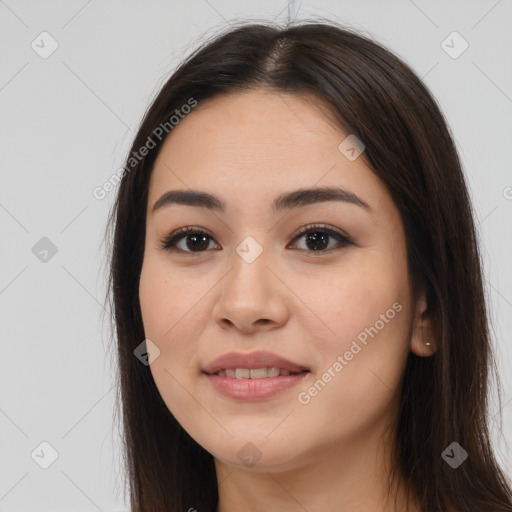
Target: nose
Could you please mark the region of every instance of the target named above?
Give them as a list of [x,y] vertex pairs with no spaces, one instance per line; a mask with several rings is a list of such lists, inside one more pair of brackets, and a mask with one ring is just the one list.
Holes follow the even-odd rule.
[[220,290],[220,295],[213,309],[214,321],[223,329],[234,329],[250,334],[261,330],[266,331],[272,330],[282,326],[287,322],[289,315],[289,305],[288,296],[290,292],[277,276],[277,272],[270,267],[264,252],[250,264],[236,254],[233,260],[233,267],[219,284]]

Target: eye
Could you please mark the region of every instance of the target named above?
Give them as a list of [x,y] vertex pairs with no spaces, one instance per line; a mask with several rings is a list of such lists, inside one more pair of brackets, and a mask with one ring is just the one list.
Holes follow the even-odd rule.
[[336,229],[321,225],[308,225],[299,229],[294,239],[294,241],[304,237],[307,249],[300,249],[303,250],[311,249],[307,252],[330,252],[333,248],[333,246],[329,247],[329,243],[333,238],[337,240],[338,244],[334,244],[334,248],[341,248],[350,245],[354,245],[352,241],[345,235]]
[[[161,238],[159,247],[164,250],[189,253],[200,252],[204,252],[204,249],[207,249],[209,245],[209,240],[213,240],[207,232],[202,229],[188,226],[188,227],[181,228],[173,233],[169,236],[162,239]],[[185,239],[190,242],[185,244],[185,248],[177,246]]]
[[[214,240],[207,232],[199,228],[189,226],[180,229],[159,241],[159,248],[173,252],[192,253],[198,253],[205,252],[210,246],[210,242]],[[306,237],[306,249],[298,248],[309,252],[330,252],[333,248],[329,242],[334,238],[338,244],[334,244],[334,249],[343,247],[354,244],[348,237],[336,229],[321,225],[308,225],[299,229],[294,235],[293,242],[301,238]]]

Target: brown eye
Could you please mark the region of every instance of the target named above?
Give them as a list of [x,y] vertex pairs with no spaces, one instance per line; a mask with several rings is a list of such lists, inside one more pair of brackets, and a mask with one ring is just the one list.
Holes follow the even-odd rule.
[[[343,247],[354,244],[345,235],[335,230],[325,226],[308,225],[298,230],[298,234],[294,239],[294,241],[299,239],[305,237],[305,242],[306,248],[300,250],[305,250],[309,252],[327,252],[336,247]],[[329,248],[329,242],[334,239],[338,242]]]
[[[185,227],[187,228],[182,228],[160,241],[160,248],[165,250],[172,251],[188,252],[192,253],[197,252],[205,252],[208,248],[212,239],[209,234],[202,230],[191,227]],[[185,243],[180,248],[178,245],[183,239]]]
[[[298,249],[309,252],[315,252],[319,254],[329,252],[338,248],[342,248],[354,244],[347,236],[336,230],[322,225],[308,225],[298,230],[294,238],[293,242],[301,238],[305,238],[305,248]],[[214,241],[210,234],[200,228],[190,227],[181,228],[170,235],[160,240],[160,249],[188,254],[201,253],[207,252],[210,247],[210,243]],[[333,240],[337,243],[331,244]]]

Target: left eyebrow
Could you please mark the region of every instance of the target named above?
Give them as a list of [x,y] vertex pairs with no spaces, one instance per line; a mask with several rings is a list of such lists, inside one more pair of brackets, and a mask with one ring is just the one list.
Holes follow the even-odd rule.
[[[370,213],[374,213],[370,205],[352,192],[342,188],[330,186],[332,187],[311,188],[309,189],[305,188],[281,194],[276,198],[272,204],[272,208],[275,213],[294,208],[302,207],[316,203],[330,201],[340,201],[358,206]],[[153,207],[153,212],[165,206],[176,204],[207,208],[208,209],[224,213],[226,210],[226,203],[218,197],[212,194],[206,192],[194,190],[170,190],[162,195],[155,203]]]
[[340,201],[358,206],[370,212],[373,212],[369,204],[352,192],[342,188],[333,186],[308,189],[300,189],[290,192],[284,193],[277,197],[272,206],[273,210],[277,212],[294,208],[301,207],[316,203],[328,201]]

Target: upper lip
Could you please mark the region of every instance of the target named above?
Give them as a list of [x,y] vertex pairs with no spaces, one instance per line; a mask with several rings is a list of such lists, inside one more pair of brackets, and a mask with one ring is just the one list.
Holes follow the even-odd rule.
[[244,368],[253,369],[268,367],[277,367],[281,369],[286,369],[292,372],[300,372],[309,369],[299,364],[290,361],[276,354],[266,351],[245,352],[231,352],[223,355],[215,359],[204,367],[203,371],[208,374],[213,374],[226,369]]

